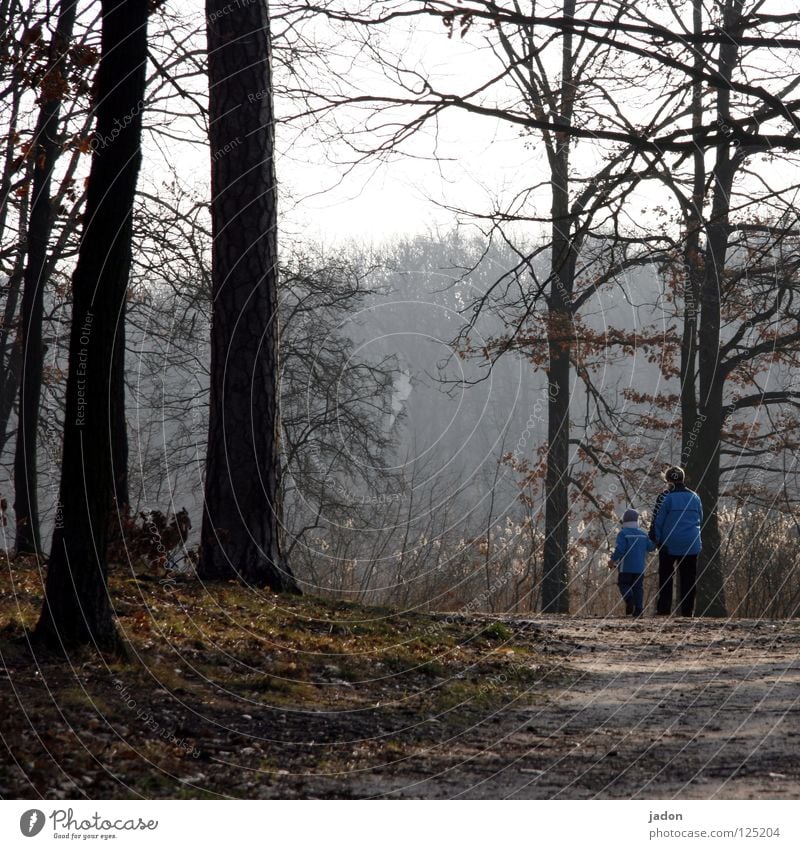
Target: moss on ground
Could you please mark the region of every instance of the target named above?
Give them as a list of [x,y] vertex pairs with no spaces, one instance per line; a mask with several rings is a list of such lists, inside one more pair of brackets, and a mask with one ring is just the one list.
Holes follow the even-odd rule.
[[204,798],[274,795],[301,776],[382,770],[397,760],[411,757],[511,706],[532,705],[543,698],[545,683],[561,673],[543,660],[531,635],[511,622],[487,622],[485,618],[428,615],[317,597],[285,597],[232,584],[204,585],[191,581],[165,583],[113,569],[109,582],[120,628],[132,651],[127,662],[98,656],[87,650],[76,652],[69,661],[31,649],[28,638],[41,607],[43,574],[33,562],[3,563],[0,590],[0,671],[11,685],[0,688],[0,705],[8,749],[0,762],[0,793],[5,797],[41,795],[47,798],[103,797]]

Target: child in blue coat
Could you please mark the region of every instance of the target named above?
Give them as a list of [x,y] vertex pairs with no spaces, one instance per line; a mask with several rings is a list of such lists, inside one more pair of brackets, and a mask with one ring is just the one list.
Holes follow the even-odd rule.
[[639,513],[633,509],[627,509],[622,518],[622,527],[617,536],[615,548],[608,563],[609,569],[619,567],[618,584],[621,594],[626,606],[626,615],[642,616],[644,604],[644,576],[646,565],[646,554],[654,550],[656,545],[639,526]]

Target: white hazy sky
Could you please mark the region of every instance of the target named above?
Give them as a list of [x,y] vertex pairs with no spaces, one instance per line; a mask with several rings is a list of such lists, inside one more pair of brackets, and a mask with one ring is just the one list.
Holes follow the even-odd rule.
[[[360,164],[343,176],[341,163],[353,154],[344,145],[320,144],[313,131],[297,136],[296,126],[278,128],[278,142],[281,153],[276,164],[283,191],[281,228],[284,232],[326,242],[347,240],[380,241],[396,234],[410,234],[452,227],[457,215],[442,206],[481,211],[489,210],[498,200],[519,189],[521,173],[528,184],[547,177],[542,149],[524,147],[516,128],[494,121],[451,111],[435,126],[426,127],[405,149],[407,155],[394,156],[388,161]],[[176,143],[157,149],[152,140],[145,142],[147,179],[157,183],[165,171],[165,159],[188,184],[206,182],[209,167],[207,146]],[[421,58],[430,43],[445,47],[437,69],[451,74],[461,87],[470,73],[477,81],[486,71],[475,60],[474,46],[449,40],[437,29],[414,38]],[[202,0],[190,0],[191,7],[173,0],[173,7],[202,29],[204,17]],[[204,32],[199,32],[198,43],[204,45]],[[439,159],[430,158],[434,148]]]
[[[428,125],[403,147],[406,154],[358,165],[346,173],[342,163],[352,159],[353,153],[342,143],[319,141],[323,128],[299,131],[300,124],[279,125],[277,171],[282,188],[281,229],[285,235],[329,243],[353,239],[362,242],[381,241],[392,236],[447,229],[456,222],[456,214],[445,206],[482,213],[501,207],[522,188],[540,185],[525,213],[547,219],[549,211],[548,170],[538,133],[523,139],[514,125],[453,110],[444,113],[436,125]],[[448,39],[439,22],[426,22],[409,35],[399,23],[382,47],[396,53],[411,72],[433,73],[439,91],[462,92],[485,81],[497,68],[496,61],[475,32],[467,39]],[[158,152],[150,144],[149,179],[158,181],[167,159],[187,183],[207,184],[209,164],[206,140],[198,139],[196,145],[176,144]],[[328,53],[336,70],[346,68],[347,83],[364,91],[385,91],[391,87],[375,70],[351,68],[352,47],[335,48]],[[650,218],[657,202],[671,204],[668,194],[656,183],[638,188],[629,207],[632,227]],[[188,23],[198,27],[198,47],[205,47],[203,0],[169,0]],[[574,140],[572,161],[591,173],[597,152],[588,141]],[[626,94],[626,108],[646,111],[651,92],[646,88]],[[337,120],[351,127],[370,119],[367,113],[337,113]],[[541,225],[525,224],[525,236],[535,238]],[[299,109],[295,104],[278,103],[279,114]],[[303,84],[314,91],[317,81],[303,78]],[[194,83],[202,89],[204,80]],[[324,69],[320,78],[327,83]]]
[[[522,147],[502,137],[501,128],[485,125],[468,132],[466,126],[462,137],[440,139],[440,148],[447,158],[437,163],[426,159],[397,157],[389,162],[360,164],[342,178],[334,166],[324,161],[324,150],[308,148],[306,158],[292,153],[279,161],[282,180],[294,203],[284,202],[284,213],[288,218],[287,227],[298,226],[308,234],[317,233],[323,240],[348,238],[379,239],[394,233],[414,233],[452,226],[456,214],[446,206],[480,210],[489,209],[496,197],[505,195],[518,179],[521,165],[519,148],[515,155],[507,155],[511,147]],[[454,115],[453,126],[478,123]]]

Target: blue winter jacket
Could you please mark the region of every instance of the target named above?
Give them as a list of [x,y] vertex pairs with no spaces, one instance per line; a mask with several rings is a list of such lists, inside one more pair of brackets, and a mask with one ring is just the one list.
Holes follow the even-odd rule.
[[701,550],[701,526],[704,519],[700,497],[694,492],[678,484],[673,491],[666,494],[659,507],[655,520],[655,535],[657,543],[665,545],[669,554],[678,556],[699,554]]
[[615,549],[611,556],[612,560],[617,563],[620,572],[642,574],[645,570],[646,565],[645,560],[646,553],[655,550],[655,544],[642,529],[635,527],[623,527],[617,535]]

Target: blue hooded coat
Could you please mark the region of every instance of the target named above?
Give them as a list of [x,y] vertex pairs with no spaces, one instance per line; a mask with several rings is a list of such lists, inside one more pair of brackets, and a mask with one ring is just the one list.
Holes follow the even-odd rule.
[[637,523],[625,523],[617,535],[615,549],[610,558],[618,564],[619,572],[640,574],[644,573],[646,566],[646,553],[655,550],[655,544],[642,529],[638,528]]
[[698,555],[701,551],[701,529],[703,518],[702,504],[698,495],[682,485],[676,485],[674,489],[664,495],[655,518],[655,537],[658,544],[665,545],[670,555],[680,556],[687,555]]

